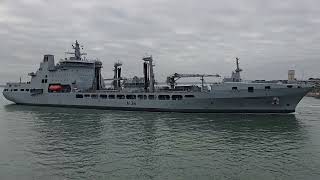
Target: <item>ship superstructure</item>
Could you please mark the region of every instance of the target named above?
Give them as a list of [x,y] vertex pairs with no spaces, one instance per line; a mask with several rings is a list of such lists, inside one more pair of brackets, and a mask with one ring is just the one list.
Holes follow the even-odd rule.
[[[95,108],[125,110],[161,111],[184,112],[248,112],[256,113],[260,112],[269,113],[285,113],[294,112],[297,105],[306,93],[311,90],[311,86],[302,82],[289,83],[249,82],[242,81],[240,74],[239,59],[236,57],[236,70],[232,74],[230,78],[225,78],[221,83],[205,84],[204,78],[209,77],[221,77],[217,74],[201,74],[175,73],[167,78],[167,86],[162,86],[158,85],[155,79],[154,70],[154,64],[152,56],[142,57],[143,65],[143,77],[126,78],[122,76],[122,62],[116,62],[113,68],[114,74],[113,78],[105,79],[101,76],[102,62],[98,60],[90,60],[84,57],[85,53],[81,53],[81,47],[77,40],[73,46],[74,52],[66,52],[73,56],[61,60],[55,65],[54,55],[45,55],[38,70],[28,74],[32,77],[30,82],[25,82],[7,83],[5,88],[2,94],[9,100],[18,104],[56,106],[64,106],[88,108]],[[181,78],[190,78],[200,78],[202,85],[178,85],[177,80]],[[108,88],[107,84],[111,84]]]

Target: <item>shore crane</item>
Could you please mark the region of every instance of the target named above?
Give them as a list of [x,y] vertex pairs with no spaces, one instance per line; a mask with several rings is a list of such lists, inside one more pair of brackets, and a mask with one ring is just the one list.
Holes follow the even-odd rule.
[[203,90],[204,88],[204,77],[222,77],[218,74],[185,74],[175,73],[172,75],[167,77],[167,82],[170,86],[171,89],[174,89],[176,84],[178,84],[175,82],[181,78],[187,78],[200,77],[201,82],[201,86]]

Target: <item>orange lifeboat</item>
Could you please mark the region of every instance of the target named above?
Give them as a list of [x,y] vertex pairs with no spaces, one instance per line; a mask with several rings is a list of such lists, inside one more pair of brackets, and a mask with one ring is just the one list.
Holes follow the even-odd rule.
[[50,85],[49,88],[49,90],[54,91],[61,91],[62,90],[62,86],[60,85]]

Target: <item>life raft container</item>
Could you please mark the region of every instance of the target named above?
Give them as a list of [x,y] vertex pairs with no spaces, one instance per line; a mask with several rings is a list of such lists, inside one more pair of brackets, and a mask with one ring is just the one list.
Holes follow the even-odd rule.
[[49,88],[49,90],[54,91],[61,91],[63,89],[61,85],[50,85]]

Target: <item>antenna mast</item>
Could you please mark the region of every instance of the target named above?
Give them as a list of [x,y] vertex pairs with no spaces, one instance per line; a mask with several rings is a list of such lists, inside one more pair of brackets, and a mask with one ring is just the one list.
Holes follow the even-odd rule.
[[240,72],[243,70],[239,68],[239,59],[240,58],[236,57],[236,65],[237,67],[235,71],[240,73]]

